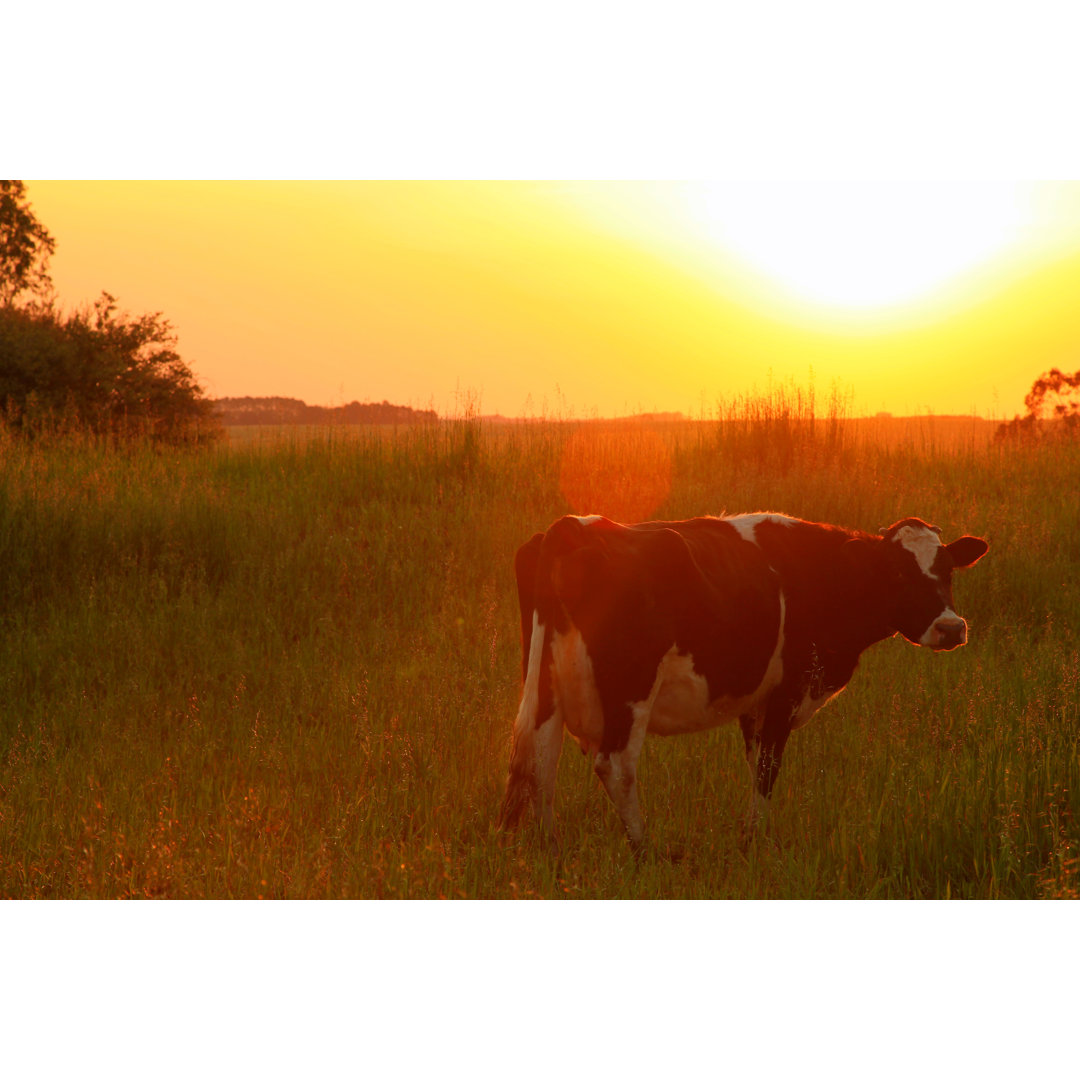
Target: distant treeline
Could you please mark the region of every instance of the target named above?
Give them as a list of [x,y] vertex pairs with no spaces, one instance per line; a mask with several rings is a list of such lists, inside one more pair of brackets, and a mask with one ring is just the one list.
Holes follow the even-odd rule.
[[375,403],[361,403],[356,401],[340,406],[323,406],[309,405],[298,399],[282,397],[226,397],[213,400],[214,411],[224,426],[300,424],[409,424],[433,422],[438,418],[434,410],[420,410],[387,402]]

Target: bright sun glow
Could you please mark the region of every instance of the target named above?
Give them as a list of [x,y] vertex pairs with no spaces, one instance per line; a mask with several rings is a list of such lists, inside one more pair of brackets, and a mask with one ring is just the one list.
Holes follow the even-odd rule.
[[767,183],[640,181],[439,182],[30,182],[33,209],[58,242],[50,272],[63,306],[87,305],[105,288],[131,313],[162,311],[180,334],[180,349],[212,396],[291,396],[316,404],[385,400],[455,414],[466,390],[478,393],[485,414],[615,416],[668,410],[707,416],[716,402],[755,392],[768,382],[852,387],[858,411],[1014,414],[1040,371],[1080,367],[1076,295],[1080,292],[1080,183],[816,183],[791,180]]
[[1076,242],[1078,217],[1071,193],[1017,182],[916,183],[795,181],[715,182],[694,181],[579,185],[574,189],[579,203],[593,219],[695,268],[728,297],[740,297],[775,314],[828,319],[863,312],[873,316],[917,317],[958,298],[970,298],[972,286],[1005,267],[1016,268],[1033,254],[1045,259],[1053,248]]
[[779,183],[685,185],[682,190],[686,212],[712,242],[773,282],[793,299],[834,308],[879,308],[914,303],[950,284],[955,279],[994,258],[1022,238],[1030,214],[1021,190],[1009,185],[956,185]]

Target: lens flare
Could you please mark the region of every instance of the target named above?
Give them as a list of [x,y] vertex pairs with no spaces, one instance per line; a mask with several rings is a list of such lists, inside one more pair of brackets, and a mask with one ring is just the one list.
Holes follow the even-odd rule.
[[560,489],[572,512],[582,514],[602,514],[618,522],[635,522],[649,519],[668,497],[671,485],[671,453],[658,431],[647,428],[616,424],[581,426],[570,435],[563,449],[560,470]]

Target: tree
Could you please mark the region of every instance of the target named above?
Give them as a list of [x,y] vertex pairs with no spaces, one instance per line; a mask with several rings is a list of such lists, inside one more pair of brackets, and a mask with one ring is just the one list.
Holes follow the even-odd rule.
[[[1017,416],[1011,421],[999,425],[994,439],[1001,441],[1031,441],[1050,435],[1069,437],[1080,437],[1080,370],[1069,376],[1056,367],[1038,377],[1023,401],[1028,412],[1023,417]],[[1042,424],[1043,420],[1059,422],[1046,426]]]
[[95,432],[119,435],[139,434],[166,441],[215,438],[220,429],[212,407],[176,349],[176,335],[170,324],[159,312],[135,317],[117,310],[115,298],[104,292],[94,305],[62,317],[51,304],[31,309],[0,307],[0,400],[11,423],[24,428],[60,420]]
[[[32,431],[60,424],[113,435],[141,435],[167,441],[214,439],[222,431],[211,405],[177,350],[176,332],[161,313],[134,316],[118,311],[115,297],[104,291],[94,304],[64,315],[56,307],[47,268],[56,243],[30,210],[22,181],[0,181],[0,418],[15,430]],[[33,303],[17,302],[24,293],[30,293]]]
[[1035,380],[1030,392],[1025,396],[1025,405],[1029,414],[1041,419],[1048,410],[1050,418],[1058,418],[1075,423],[1080,415],[1080,370],[1069,376],[1055,367]]
[[10,305],[24,292],[45,296],[51,291],[52,284],[47,269],[49,259],[55,251],[55,241],[33,213],[26,199],[26,188],[22,181],[0,180],[0,305]]

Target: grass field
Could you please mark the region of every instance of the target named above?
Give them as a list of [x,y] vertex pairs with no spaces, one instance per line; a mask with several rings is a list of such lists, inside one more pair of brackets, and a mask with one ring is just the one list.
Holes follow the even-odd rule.
[[[1080,830],[1073,812],[1080,785],[1080,446],[1060,444],[1006,449],[991,442],[992,425],[975,421],[855,421],[774,406],[713,421],[659,424],[550,422],[487,425],[472,416],[411,429],[253,433],[211,450],[118,449],[78,436],[22,442],[0,431],[0,896],[11,897],[815,897],[1076,897],[1080,892]],[[564,748],[556,806],[564,854],[552,859],[530,826],[508,837],[495,830],[521,676],[512,555],[519,544],[565,511],[673,518],[765,508],[871,530],[912,514],[940,525],[947,540],[967,531],[990,539],[989,557],[955,582],[958,608],[971,624],[967,648],[939,656],[894,639],[870,649],[849,689],[788,743],[767,837],[742,854],[736,840],[751,788],[736,727],[646,744],[639,775],[649,835],[642,858],[633,859],[614,811],[572,742]]]

